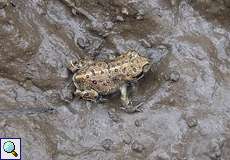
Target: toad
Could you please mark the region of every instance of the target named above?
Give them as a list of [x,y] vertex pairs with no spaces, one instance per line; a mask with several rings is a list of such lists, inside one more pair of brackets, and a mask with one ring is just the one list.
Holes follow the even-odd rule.
[[69,70],[73,72],[74,74],[72,79],[76,88],[75,95],[80,97],[85,100],[93,101],[97,101],[103,96],[111,94],[115,92],[120,91],[121,95],[121,100],[123,105],[122,109],[128,112],[132,112],[139,111],[140,105],[132,106],[127,94],[127,85],[129,82],[133,82],[138,80],[143,77],[145,73],[149,71],[151,64],[149,59],[140,55],[134,50],[128,50],[126,53],[122,54],[114,59],[109,61],[100,61],[84,60],[86,59],[80,60],[75,60],[71,61],[68,65]]

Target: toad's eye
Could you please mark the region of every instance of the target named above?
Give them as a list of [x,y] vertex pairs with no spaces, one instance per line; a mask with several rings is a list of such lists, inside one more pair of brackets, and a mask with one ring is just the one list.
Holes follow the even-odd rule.
[[77,65],[78,61],[76,60],[72,60],[70,63],[73,65]]
[[90,94],[89,93],[85,93],[84,95],[85,97],[89,97]]

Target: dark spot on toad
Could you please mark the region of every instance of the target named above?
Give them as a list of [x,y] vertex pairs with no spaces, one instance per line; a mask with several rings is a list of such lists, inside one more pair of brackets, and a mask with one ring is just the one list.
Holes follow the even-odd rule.
[[95,75],[95,71],[92,69],[91,71],[93,75]]
[[116,77],[111,78],[114,80],[112,81],[117,81],[119,79]]
[[97,81],[95,80],[92,81],[93,84],[97,84]]
[[123,68],[122,71],[124,74],[126,70],[126,68]]

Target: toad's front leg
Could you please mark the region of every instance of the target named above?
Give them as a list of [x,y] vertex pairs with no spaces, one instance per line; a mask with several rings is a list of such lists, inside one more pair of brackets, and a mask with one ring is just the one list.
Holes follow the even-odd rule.
[[95,89],[94,91],[93,89],[85,90],[82,91],[78,89],[75,89],[77,90],[73,93],[76,95],[81,97],[82,99],[96,102],[99,96],[97,91],[96,93]]
[[67,68],[73,73],[74,73],[78,70],[80,69],[78,62],[80,60],[74,59],[76,60],[72,60],[67,64]]
[[71,60],[67,65],[67,67],[71,72],[76,73],[76,71],[78,71],[80,69],[85,67],[86,66],[92,65],[94,62],[93,60],[89,59],[79,59],[81,60],[76,59],[75,60]]
[[142,110],[140,108],[142,104],[138,104],[137,106],[133,106],[131,102],[129,100],[127,92],[127,84],[125,84],[120,87],[121,97],[122,105],[124,105],[120,108],[123,110],[128,113],[132,113],[139,112]]

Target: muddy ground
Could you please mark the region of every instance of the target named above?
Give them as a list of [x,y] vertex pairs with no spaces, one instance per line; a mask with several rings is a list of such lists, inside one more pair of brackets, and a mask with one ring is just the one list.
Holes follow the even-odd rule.
[[[0,7],[0,125],[0,137],[22,137],[22,160],[181,160],[230,160],[230,16],[230,0],[170,0],[77,0],[73,3],[76,7],[88,12],[84,15],[80,14],[61,0],[14,0],[7,5],[1,0]],[[128,114],[119,109],[120,104],[119,95],[112,96],[109,101],[101,103],[92,103],[83,101],[73,96],[74,87],[71,81],[72,75],[66,68],[66,64],[69,60],[77,58],[106,59],[123,53],[129,48],[134,49],[143,55],[151,58],[154,63],[150,72],[132,88],[129,89],[131,100],[137,103],[144,102],[142,113]]]

